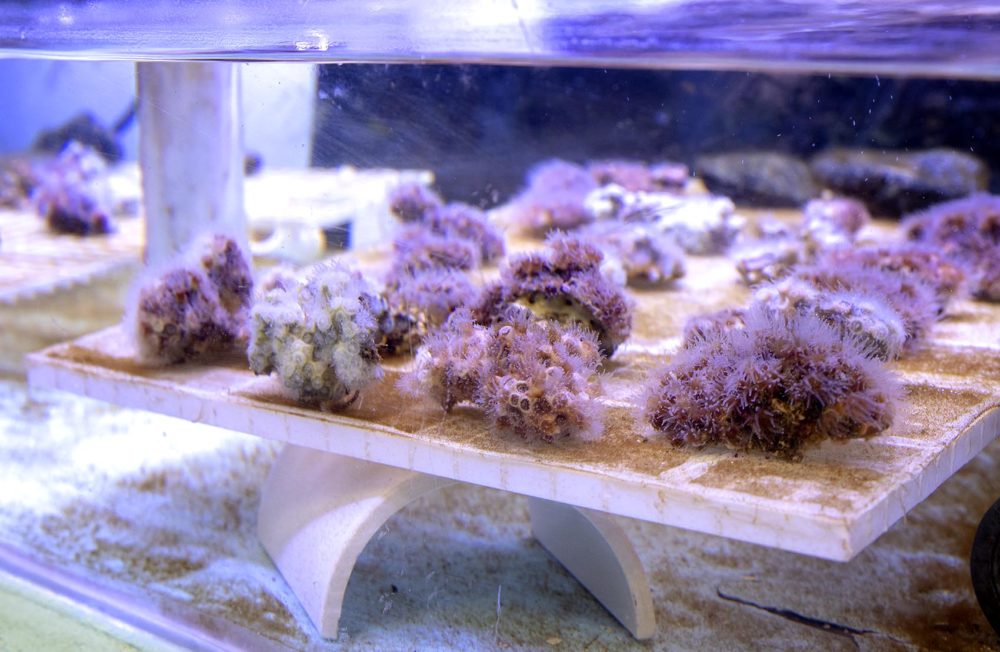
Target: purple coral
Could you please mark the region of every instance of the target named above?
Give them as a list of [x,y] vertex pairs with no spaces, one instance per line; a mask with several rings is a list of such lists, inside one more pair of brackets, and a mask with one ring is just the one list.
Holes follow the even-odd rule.
[[141,357],[149,361],[173,363],[194,359],[206,354],[227,350],[235,344],[247,340],[247,324],[253,285],[250,267],[246,257],[235,240],[224,235],[212,234],[196,240],[186,255],[185,264],[166,270],[139,287],[134,317],[138,350]]
[[989,301],[1000,301],[1000,196],[985,194],[975,194],[966,198],[941,203],[909,217],[904,221],[903,227],[910,239],[934,248],[954,262],[968,271],[972,293],[977,297]]
[[498,284],[487,286],[474,310],[477,319],[485,323],[496,323],[507,306],[515,305],[530,312],[536,319],[557,321],[566,325],[575,324],[596,332],[603,355],[610,356],[631,333],[632,319],[631,302],[621,288],[604,276],[600,269],[604,257],[600,250],[584,239],[558,234],[548,239],[549,252],[525,254],[512,258],[503,270]]
[[538,235],[544,235],[551,231],[572,229],[589,222],[593,219],[584,206],[584,201],[588,193],[597,188],[598,184],[587,170],[578,165],[557,159],[553,159],[539,164],[529,172],[527,188],[511,201],[513,220],[516,226],[528,232]]
[[655,189],[653,176],[650,169],[646,164],[636,161],[616,159],[611,160],[591,161],[586,168],[599,186],[614,184],[622,187],[631,192],[642,191],[650,191]]
[[26,157],[16,156],[14,157],[0,157],[0,207],[18,209],[27,206],[32,193],[39,180],[39,164]]
[[441,197],[425,185],[416,183],[406,183],[398,186],[389,193],[389,207],[391,212],[403,222],[420,222],[438,210],[443,204]]
[[684,164],[665,162],[649,165],[638,161],[621,159],[591,161],[586,168],[599,186],[614,184],[632,192],[674,191],[682,191],[690,176],[689,169]]
[[762,220],[756,226],[758,237],[745,243],[732,252],[732,257],[736,259],[736,269],[746,284],[752,286],[771,281],[775,281],[785,275],[794,265],[810,263],[832,248],[845,248],[854,242],[857,232],[872,219],[863,204],[853,199],[843,198],[814,199],[805,205],[802,223],[793,228],[776,221]]
[[466,311],[456,311],[441,328],[435,330],[425,338],[424,345],[418,352],[415,371],[400,379],[401,389],[414,396],[426,394],[447,412],[451,411],[456,404],[465,402],[476,403],[478,399],[483,377],[487,374],[491,361],[484,356],[492,334],[490,328],[476,324]]
[[551,322],[537,322],[516,311],[510,312],[505,322],[488,326],[476,325],[465,310],[453,314],[442,328],[432,333],[418,355],[416,370],[401,382],[403,389],[413,394],[428,394],[448,412],[459,402],[471,402],[482,408],[497,428],[513,433],[527,440],[553,441],[572,436],[591,440],[600,436],[603,410],[596,400],[597,386],[594,380],[600,359],[597,342],[589,332]]
[[394,257],[392,274],[397,275],[435,268],[454,268],[469,271],[477,266],[481,256],[480,250],[477,244],[466,239],[449,237],[435,233],[422,226],[413,226],[400,231],[394,242]]
[[31,199],[39,215],[45,219],[49,228],[56,232],[77,235],[107,234],[114,230],[111,220],[111,202],[106,176],[106,164],[97,152],[76,142],[71,142],[51,165],[39,174]]
[[382,333],[380,348],[388,353],[414,350],[429,331],[443,324],[451,313],[470,302],[476,295],[476,289],[466,274],[459,270],[448,268],[433,268],[395,276],[388,280],[385,295],[385,305],[378,316]]
[[736,450],[760,450],[794,458],[803,445],[813,440],[870,437],[891,426],[902,390],[880,361],[869,357],[851,340],[842,338],[836,330],[815,316],[799,314],[787,317],[758,306],[747,311],[741,329],[709,329],[689,347],[682,349],[649,386],[642,407],[644,417],[655,430],[665,434],[673,445],[701,447],[720,444]]
[[682,344],[683,348],[690,348],[700,341],[714,337],[718,337],[724,332],[745,328],[746,310],[742,308],[727,308],[715,312],[697,315],[693,316],[686,321],[683,329]]
[[480,394],[482,405],[498,427],[530,440],[552,441],[572,436],[584,439],[596,439],[601,435],[602,409],[596,400],[597,386],[593,381],[600,358],[597,343],[592,334],[574,327],[564,328],[558,324],[515,317],[508,323],[491,328],[493,334],[486,351],[487,359],[497,362],[491,374],[484,376]]
[[856,247],[844,247],[827,250],[817,258],[817,265],[830,267],[853,266],[858,265],[916,278],[932,287],[939,313],[944,313],[952,300],[963,295],[966,282],[965,273],[962,268],[948,260],[945,256],[925,245],[913,243],[908,244]]
[[490,223],[484,212],[472,206],[461,203],[450,203],[426,216],[423,223],[433,232],[443,236],[471,241],[480,247],[480,262],[485,263],[494,262],[506,255],[503,234]]
[[736,261],[736,269],[745,283],[750,286],[777,280],[783,276],[795,265],[803,261],[805,254],[803,243],[797,236],[787,236],[785,237],[763,238],[740,245],[732,254]]
[[908,344],[906,326],[901,316],[878,287],[865,287],[859,284],[849,289],[819,289],[806,280],[793,276],[771,285],[760,288],[755,295],[758,304],[789,317],[798,314],[813,314],[838,330],[841,336],[855,340],[865,353],[883,360],[897,359]]
[[933,324],[940,316],[934,288],[915,275],[908,275],[875,268],[856,263],[846,263],[836,266],[807,265],[796,268],[786,280],[792,283],[801,282],[811,285],[819,291],[849,293],[880,297],[902,320],[906,334],[904,350],[911,350],[924,339]]
[[807,231],[822,230],[830,230],[848,235],[853,239],[860,229],[871,222],[871,216],[863,203],[855,199],[839,197],[810,200],[803,208],[803,225]]

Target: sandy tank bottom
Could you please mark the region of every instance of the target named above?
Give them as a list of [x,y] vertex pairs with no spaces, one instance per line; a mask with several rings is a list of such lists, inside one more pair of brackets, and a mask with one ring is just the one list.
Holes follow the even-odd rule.
[[[1000,442],[991,446],[852,562],[841,564],[631,520],[624,523],[650,576],[659,629],[651,643],[637,643],[531,538],[524,499],[492,490],[458,485],[416,502],[388,521],[363,551],[348,586],[339,639],[320,639],[254,536],[260,489],[279,446],[273,442],[53,392],[30,396],[21,380],[0,378],[0,545],[130,602],[153,620],[171,620],[216,642],[240,648],[338,650],[481,649],[1000,650],[1000,643],[978,609],[968,575],[968,554],[978,519],[1000,494]],[[83,645],[94,635],[149,650],[153,643],[130,640],[118,630],[87,632],[72,627],[87,620],[71,610],[56,617],[31,607],[31,599],[0,587],[0,600],[22,605],[24,618],[38,620],[43,642],[65,635]],[[19,642],[0,638],[0,650],[29,649]],[[68,630],[49,629],[58,619]]]

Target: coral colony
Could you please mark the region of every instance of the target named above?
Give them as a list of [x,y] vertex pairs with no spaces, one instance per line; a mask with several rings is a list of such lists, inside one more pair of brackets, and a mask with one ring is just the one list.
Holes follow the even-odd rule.
[[587,195],[584,200],[585,209],[593,220],[609,220],[619,223],[644,223],[673,238],[677,245],[687,253],[698,255],[711,255],[725,252],[745,226],[745,219],[734,213],[735,206],[728,198],[715,196],[683,196],[670,192],[631,192],[618,185],[608,185],[599,188]]
[[759,286],[748,309],[730,309],[694,318],[686,324],[682,349],[668,366],[652,380],[640,409],[653,428],[668,435],[673,445],[721,445],[740,450],[760,450],[795,459],[802,445],[814,439],[842,439],[875,435],[890,426],[901,391],[883,363],[913,351],[959,292],[963,282],[961,271],[938,254],[921,247],[897,245],[876,247],[839,247],[819,250],[817,264],[792,266],[779,281]]
[[[405,236],[397,237],[397,250],[400,242],[419,234],[423,231],[451,241],[471,242],[479,248],[473,265],[494,263],[505,255],[503,235],[491,224],[484,212],[470,205],[459,203],[446,203],[431,190],[421,184],[403,184],[395,189],[390,195],[390,211],[404,223],[416,225],[412,230],[404,231]],[[469,269],[461,264],[441,266],[457,266]]]
[[629,160],[603,160],[590,163],[585,167],[599,186],[614,184],[632,192],[647,192],[662,191],[679,192],[683,191],[690,177],[689,169],[685,165],[677,163],[659,163],[651,165]]
[[405,184],[396,189],[390,199],[391,211],[407,225],[395,238],[393,263],[386,277],[382,308],[379,315],[381,336],[379,347],[384,353],[412,352],[429,330],[442,324],[449,314],[474,298],[476,291],[465,271],[494,262],[505,255],[504,236],[490,223],[485,213],[469,205],[458,203],[446,203],[429,189],[417,184]]
[[590,205],[590,196],[605,187],[609,187],[624,195],[646,197],[672,196],[677,203],[676,195],[684,190],[689,179],[689,169],[682,164],[671,163],[646,164],[634,161],[618,160],[594,161],[585,167],[558,159],[552,159],[539,164],[529,171],[527,187],[510,202],[513,225],[519,230],[538,236],[544,236],[555,230],[571,230],[604,217]]
[[944,202],[908,217],[902,225],[910,239],[929,246],[938,251],[967,273],[970,281],[970,290],[978,298],[989,301],[1000,301],[1000,196],[985,194],[975,194],[963,199]]
[[542,253],[523,254],[513,257],[501,271],[501,279],[485,288],[472,313],[478,323],[489,324],[499,323],[511,313],[509,309],[512,305],[538,319],[556,321],[564,325],[577,325],[591,330],[597,335],[602,355],[609,356],[630,335],[632,323],[632,303],[622,289],[602,274],[600,267],[603,260],[603,253],[584,239],[558,234],[548,239],[549,251]]
[[[676,245],[673,238],[646,224],[639,223],[623,224],[608,222],[598,222],[585,227],[576,233],[601,249],[606,261],[605,272],[621,285],[648,286],[665,284],[684,276],[686,270],[683,251]],[[615,271],[608,274],[609,268]]]
[[756,305],[745,311],[740,329],[705,329],[677,354],[668,367],[652,382],[641,407],[652,428],[665,434],[675,446],[723,445],[736,450],[759,450],[795,459],[802,444],[819,439],[839,440],[876,435],[891,425],[902,390],[880,361],[867,355],[860,346],[814,315],[802,313],[787,316]]
[[527,187],[511,202],[514,212],[513,221],[519,229],[538,236],[543,236],[553,230],[570,230],[592,221],[594,217],[585,209],[584,200],[587,194],[598,187],[598,183],[590,173],[582,167],[559,159],[554,159],[538,164],[529,173]]
[[400,220],[405,223],[414,222],[420,222],[443,205],[442,199],[429,188],[422,184],[414,183],[406,183],[399,186],[389,193],[389,203],[390,211]]
[[384,305],[379,314],[381,334],[380,349],[389,354],[400,352],[411,354],[430,330],[443,324],[449,315],[461,306],[466,305],[476,297],[477,291],[466,273],[452,268],[432,268],[418,272],[398,274],[394,276],[384,292]]
[[31,198],[39,215],[46,220],[48,227],[55,232],[79,235],[106,234],[112,231],[110,194],[106,184],[106,164],[97,152],[72,141],[51,165],[39,172]]
[[497,429],[513,433],[529,441],[540,440],[550,442],[572,436],[583,439],[594,439],[600,436],[602,428],[602,407],[597,401],[596,370],[601,358],[596,340],[591,332],[573,326],[565,327],[556,322],[534,320],[522,311],[513,310],[500,322],[487,326],[476,324],[468,311],[462,310],[453,314],[442,328],[431,334],[418,354],[414,372],[401,380],[402,389],[414,395],[428,395],[448,412],[458,403],[470,403],[482,408]]
[[474,241],[437,234],[421,226],[412,226],[402,230],[394,241],[394,252],[393,267],[390,275],[412,273],[435,268],[454,268],[464,270],[470,270],[478,266],[480,258],[480,248]]
[[27,157],[18,156],[6,157],[0,158],[0,207],[18,209],[29,205],[30,196],[38,181],[38,174],[37,165]]
[[276,373],[282,384],[296,400],[327,410],[336,410],[351,404],[365,386],[381,377],[380,360],[376,345],[379,335],[379,325],[376,313],[380,298],[361,275],[335,262],[314,268],[304,280],[284,278],[254,303],[251,316],[251,334],[248,354],[250,367],[257,374]]
[[764,221],[757,225],[757,237],[743,244],[731,253],[736,262],[736,267],[743,280],[750,286],[777,280],[796,264],[813,262],[820,253],[829,249],[849,245],[854,242],[858,231],[872,219],[863,204],[853,199],[839,197],[812,200],[804,205],[802,223],[792,228],[779,223]]
[[221,234],[209,234],[195,240],[178,265],[157,274],[139,286],[134,318],[137,347],[141,358],[149,362],[174,363],[192,360],[204,355],[229,350],[233,345],[247,340],[246,323],[251,303],[253,281],[247,257],[235,240]]

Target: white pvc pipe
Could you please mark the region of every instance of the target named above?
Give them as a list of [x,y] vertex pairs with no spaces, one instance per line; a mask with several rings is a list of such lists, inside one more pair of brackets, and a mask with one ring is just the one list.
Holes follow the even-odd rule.
[[246,245],[247,234],[243,203],[243,154],[241,121],[239,64],[212,62],[157,63],[137,63],[140,131],[140,154],[146,222],[146,264],[151,267],[161,266],[174,258],[195,236],[209,229],[225,232],[238,238]]

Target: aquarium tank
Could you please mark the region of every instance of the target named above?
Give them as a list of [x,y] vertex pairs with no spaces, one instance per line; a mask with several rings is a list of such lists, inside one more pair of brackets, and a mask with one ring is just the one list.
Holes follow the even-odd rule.
[[1000,9],[987,2],[759,0],[217,1],[27,0],[0,5],[0,650],[78,646],[97,649],[835,649],[1000,650],[1000,171]]

